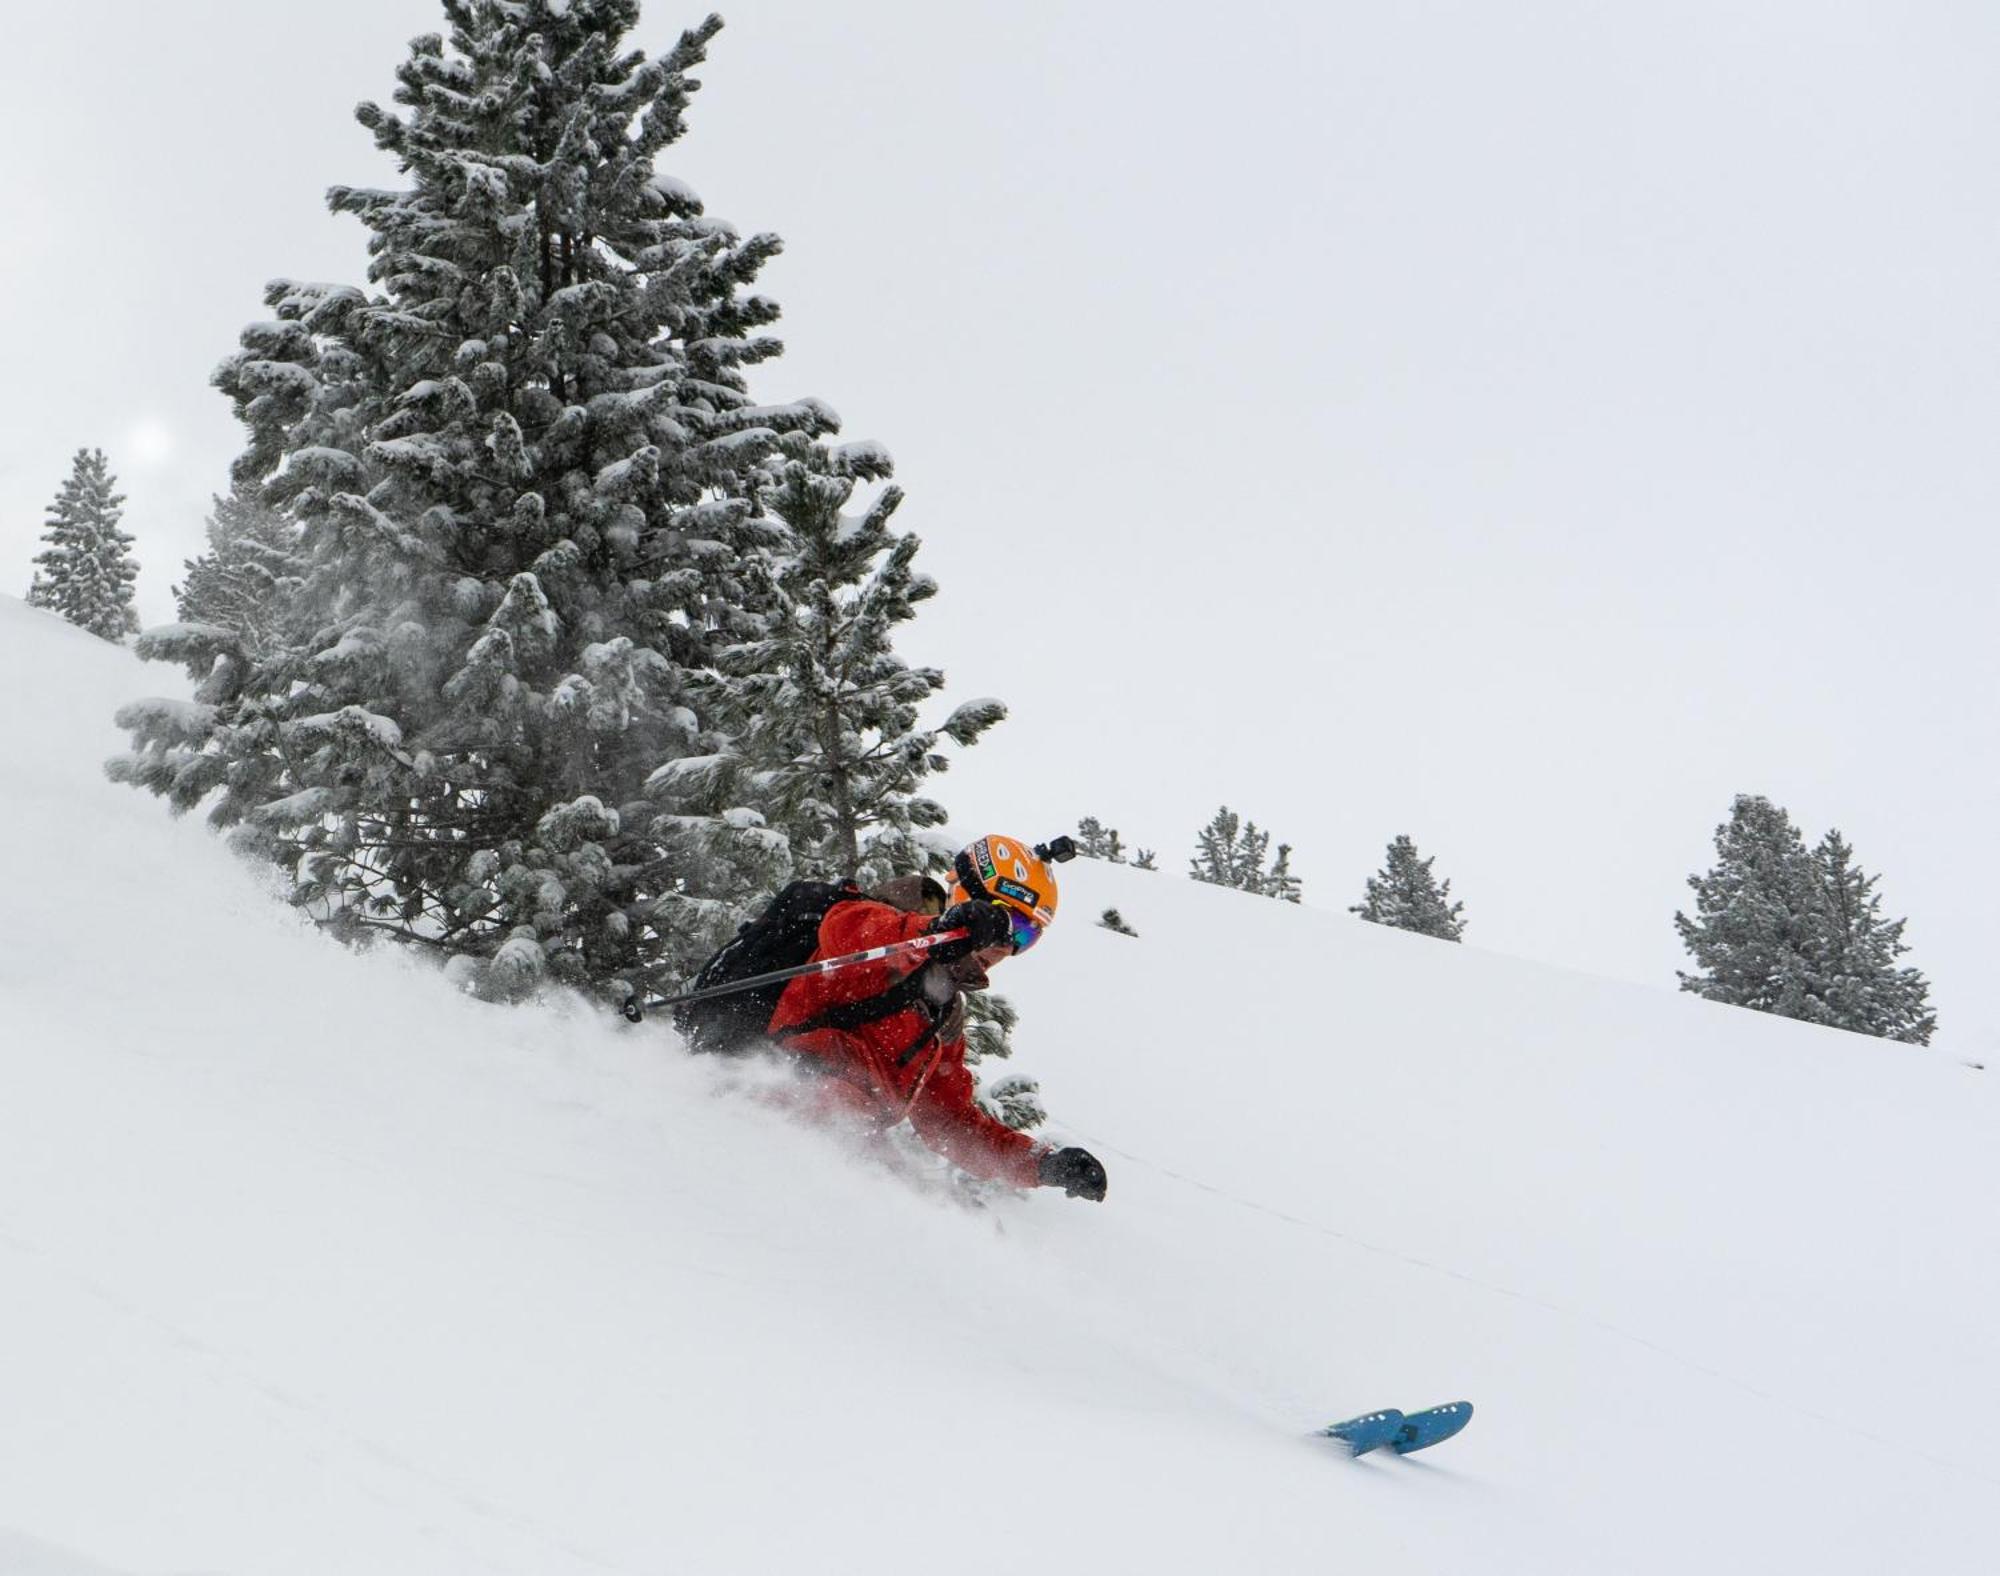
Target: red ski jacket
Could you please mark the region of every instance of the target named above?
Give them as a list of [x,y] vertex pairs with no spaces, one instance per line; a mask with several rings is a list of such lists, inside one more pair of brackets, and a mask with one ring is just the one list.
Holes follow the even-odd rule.
[[[957,987],[946,968],[919,951],[792,981],[782,993],[769,1025],[773,1040],[814,1063],[830,1079],[830,1095],[885,1130],[906,1116],[926,1143],[972,1174],[1026,1188],[1037,1187],[1044,1146],[989,1116],[974,1099],[974,1079],[967,1068]],[[835,904],[821,922],[815,960],[886,945],[927,933],[933,919],[865,898]],[[894,990],[901,1005],[886,1015],[848,1027],[809,1026],[829,1010],[870,1002]]]

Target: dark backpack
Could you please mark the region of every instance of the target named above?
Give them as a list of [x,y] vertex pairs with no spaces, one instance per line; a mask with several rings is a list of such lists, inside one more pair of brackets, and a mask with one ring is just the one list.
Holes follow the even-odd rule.
[[[738,934],[708,960],[690,988],[700,990],[807,963],[817,948],[820,923],[833,906],[862,896],[856,884],[797,881],[780,890],[761,915],[739,927]],[[745,1051],[766,1037],[770,1020],[788,981],[781,981],[681,1005],[674,1010],[674,1023],[691,1050],[714,1054],[733,1054]]]

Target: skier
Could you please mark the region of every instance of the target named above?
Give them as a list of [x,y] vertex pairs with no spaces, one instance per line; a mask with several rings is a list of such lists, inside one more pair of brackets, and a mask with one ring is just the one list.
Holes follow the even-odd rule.
[[925,876],[902,876],[863,896],[834,904],[820,923],[815,960],[870,949],[933,932],[960,930],[966,935],[928,950],[795,979],[785,989],[769,1022],[769,1037],[819,1074],[822,1109],[883,1133],[906,1117],[924,1142],[969,1173],[1021,1187],[1061,1186],[1068,1196],[1102,1201],[1108,1183],[1102,1163],[1080,1147],[1048,1147],[992,1118],[978,1105],[965,1059],[965,993],[987,988],[990,968],[1034,945],[1055,915],[1058,893],[1050,866],[1030,845],[1009,837],[982,837],[957,855],[949,890]]

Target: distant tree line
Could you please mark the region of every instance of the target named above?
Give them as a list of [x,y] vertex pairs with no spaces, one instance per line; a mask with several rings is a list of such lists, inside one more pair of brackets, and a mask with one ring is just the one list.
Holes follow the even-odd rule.
[[[1302,901],[1302,882],[1291,871],[1292,844],[1281,843],[1271,851],[1272,834],[1225,806],[1198,832],[1188,872],[1193,880],[1297,903]],[[1439,886],[1430,875],[1431,860],[1420,860],[1409,837],[1397,837],[1390,845],[1385,870],[1367,881],[1363,902],[1349,910],[1370,921],[1455,941],[1461,937],[1463,904],[1449,904],[1449,881]],[[1119,832],[1092,815],[1078,822],[1077,844],[1083,856],[1124,864],[1124,842]],[[1152,851],[1142,849],[1134,863],[1137,868],[1155,869]],[[1122,919],[1106,928],[1123,929]]]
[[[1716,1001],[1907,1043],[1928,1044],[1937,1026],[1924,974],[1897,961],[1909,950],[1903,939],[1906,920],[1885,918],[1875,876],[1861,869],[1847,840],[1835,829],[1810,848],[1784,811],[1763,797],[1746,795],[1735,799],[1730,818],[1715,834],[1718,863],[1688,880],[1696,895],[1695,914],[1675,914],[1675,924],[1698,969],[1678,975],[1683,989]],[[1388,844],[1383,868],[1366,880],[1362,901],[1347,910],[1369,922],[1457,943],[1465,932],[1464,907],[1406,834]],[[1196,880],[1299,902],[1301,884],[1290,873],[1291,845],[1281,844],[1267,863],[1270,835],[1225,807],[1198,833],[1188,872]],[[1079,850],[1090,857],[1123,863],[1123,838],[1094,817],[1083,818],[1078,827]],[[1099,920],[1106,928],[1133,933],[1115,908]]]
[[[1076,839],[1079,853],[1085,857],[1104,860],[1116,864],[1127,863],[1127,850],[1118,829],[1105,827],[1097,818],[1085,816],[1078,823]],[[1135,868],[1151,870],[1157,868],[1154,850],[1138,849],[1132,853],[1131,862]]]

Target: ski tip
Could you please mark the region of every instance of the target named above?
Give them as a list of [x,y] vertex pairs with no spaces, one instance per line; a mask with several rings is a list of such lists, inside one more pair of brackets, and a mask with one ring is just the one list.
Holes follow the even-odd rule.
[[1407,1415],[1389,1444],[1398,1454],[1407,1454],[1430,1447],[1454,1436],[1470,1422],[1475,1408],[1469,1401],[1457,1401]]

